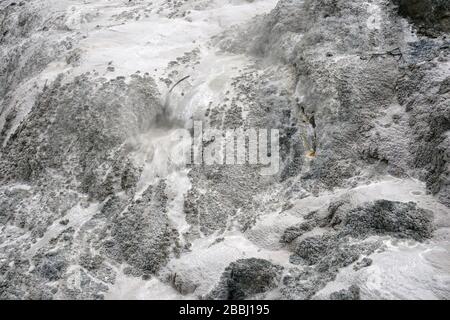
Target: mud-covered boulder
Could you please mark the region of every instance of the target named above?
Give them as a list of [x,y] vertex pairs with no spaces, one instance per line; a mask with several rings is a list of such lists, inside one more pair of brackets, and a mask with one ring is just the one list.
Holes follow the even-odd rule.
[[[340,237],[351,236],[356,238],[363,239],[373,235],[387,235],[398,238],[404,238],[422,241],[431,238],[434,230],[433,216],[431,212],[425,210],[419,207],[413,202],[405,203],[395,201],[383,200],[379,200],[362,204],[356,207],[352,207],[351,203],[340,200],[331,203],[325,216],[322,216],[315,212],[308,216],[306,221],[288,228],[284,232],[280,240],[281,243],[291,243],[297,238],[318,227],[327,228],[337,233]],[[327,247],[330,243],[324,240],[328,238],[319,237],[323,238],[320,242],[314,241],[310,238],[305,240],[312,242],[317,249],[323,246]],[[319,249],[318,256],[322,255]]]
[[357,285],[352,285],[347,289],[343,289],[339,291],[335,292],[330,295],[330,300],[360,300],[360,289]]
[[372,203],[368,203],[352,210],[345,216],[339,226],[343,234],[359,237],[366,237],[370,235],[390,235],[399,238],[413,239],[418,241],[422,241],[431,237],[434,229],[432,214],[420,208],[413,202],[406,203],[383,200],[378,200]]
[[[370,266],[373,261],[366,257],[383,248],[382,241],[372,236],[390,236],[401,239],[410,239],[421,241],[431,238],[434,230],[433,218],[431,214],[414,203],[406,203],[384,200],[369,202],[356,206],[345,200],[339,200],[331,203],[326,213],[313,212],[308,215],[305,222],[287,229],[282,237],[281,242],[293,244],[293,253],[289,259],[292,264],[308,267],[296,277],[286,277],[283,292],[288,297],[292,296],[304,298],[311,298],[328,282],[334,280],[340,269],[354,264],[353,270],[358,270]],[[350,290],[334,293],[330,299],[357,299],[360,291]],[[325,230],[319,235],[308,235],[308,232],[320,229]],[[305,285],[305,278],[310,279]]]
[[315,236],[309,237],[303,240],[296,246],[294,255],[290,257],[292,262],[296,264],[317,265],[317,270],[320,272],[334,272],[357,261],[361,255],[371,254],[380,245],[376,242],[363,242],[353,241],[346,237],[342,237],[336,234],[326,234],[321,236]]
[[254,258],[242,259],[232,263],[226,268],[221,278],[219,283],[213,291],[209,294],[208,298],[212,299],[229,300],[243,300],[257,294],[263,293],[275,288],[277,286],[281,276],[282,267],[273,264],[266,260]]

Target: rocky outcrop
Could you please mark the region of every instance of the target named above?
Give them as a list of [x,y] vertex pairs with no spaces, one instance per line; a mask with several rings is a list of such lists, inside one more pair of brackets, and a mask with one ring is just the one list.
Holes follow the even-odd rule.
[[442,32],[446,33],[450,32],[450,3],[445,0],[393,0],[398,6],[399,13],[403,16],[407,17],[417,26],[419,31],[427,35],[435,36]]
[[[383,2],[339,1],[287,1],[280,1],[272,13],[260,25],[261,31],[248,37],[247,41],[251,41],[250,52],[279,59],[295,68],[296,80],[295,96],[297,101],[292,108],[292,114],[296,115],[301,134],[306,135],[309,126],[300,119],[314,117],[316,138],[314,154],[309,170],[302,185],[307,185],[309,179],[318,182],[325,188],[348,186],[350,182],[363,181],[366,175],[390,174],[398,177],[413,176],[426,181],[430,191],[438,196],[443,203],[448,205],[448,164],[449,98],[446,86],[449,75],[446,67],[450,54],[448,41],[445,36],[437,39],[420,38],[407,42],[408,31],[404,29],[402,19],[396,14],[397,7]],[[447,2],[434,1],[422,14],[445,14],[445,10],[436,9],[449,6]],[[399,6],[409,8],[428,1],[405,1]],[[222,41],[229,47],[234,48],[232,41]]]
[[[396,238],[423,241],[432,237],[434,227],[431,215],[424,210],[416,207],[415,203],[403,203],[380,200],[351,209],[348,203],[340,201],[330,205],[327,215],[323,216],[313,212],[305,223],[287,229],[280,241],[294,244],[290,263],[308,266],[307,269],[297,270],[293,269],[289,272],[296,274],[294,277],[289,275],[283,280],[285,286],[283,292],[288,297],[311,298],[329,282],[334,280],[340,269],[355,264],[355,270],[370,266],[372,262],[366,257],[382,247],[382,242],[372,237],[389,235]],[[351,290],[352,294],[345,292],[335,293],[333,297],[359,297],[359,291]],[[328,231],[320,235],[309,235],[317,227]],[[303,282],[306,277],[310,283],[305,287]]]
[[113,216],[109,226],[111,239],[106,239],[103,244],[107,254],[117,261],[124,261],[136,269],[134,275],[149,275],[157,273],[161,267],[167,263],[170,252],[170,248],[177,236],[177,231],[170,228],[169,222],[167,216],[167,197],[165,193],[165,184],[162,182],[155,187],[149,187],[144,193],[141,199],[137,200],[133,203],[124,211]]
[[[129,137],[149,128],[152,121],[161,110],[158,104],[153,79],[137,76],[127,85],[123,78],[105,82],[90,80],[88,74],[76,78],[71,83],[63,84],[63,79],[59,79],[41,94],[29,114],[26,122],[21,123],[3,149],[4,159],[2,159],[2,176],[4,181],[31,181],[39,179],[49,170],[55,169],[81,181],[86,192],[96,188],[96,183],[92,178],[106,157],[112,158],[121,151],[116,149]],[[87,179],[91,180],[83,183]]]
[[[93,3],[31,0],[26,2],[1,1],[0,11],[0,299],[91,299],[171,296],[207,299],[355,299],[391,297],[386,292],[365,285],[372,273],[381,278],[389,266],[390,257],[422,257],[401,275],[406,293],[391,296],[415,297],[416,288],[425,297],[450,297],[447,278],[448,212],[450,205],[450,117],[450,57],[448,0],[281,0],[276,4],[270,0],[204,1],[97,1]],[[260,174],[261,165],[179,165],[171,152],[182,148],[174,140],[179,128],[190,128],[190,120],[201,120],[204,126],[220,130],[257,128],[279,130],[279,172],[267,177]],[[249,23],[234,25],[243,17],[267,10]],[[204,148],[214,143],[216,138],[201,141]]]
[[[430,191],[438,196],[441,202],[449,206],[450,202],[449,198],[450,182],[449,159],[448,155],[450,148],[448,134],[450,127],[450,121],[449,117],[450,111],[448,84],[449,75],[444,70],[449,61],[450,45],[448,41],[444,42],[426,39],[422,39],[418,42],[409,44],[406,55],[408,63],[401,68],[401,75],[398,80],[397,87],[398,101],[405,109],[409,118],[407,123],[411,129],[411,136],[409,149],[412,156],[410,166],[418,170],[418,177],[425,181]],[[443,64],[444,68],[439,67]]]
[[350,288],[341,290],[337,292],[335,292],[330,295],[330,299],[333,300],[359,300],[360,298],[360,289],[356,286],[352,285]]
[[225,270],[217,286],[207,297],[211,299],[228,300],[242,300],[250,298],[257,294],[261,294],[277,287],[281,276],[282,267],[275,265],[268,261],[261,259],[250,258],[252,259],[244,259],[231,263]]

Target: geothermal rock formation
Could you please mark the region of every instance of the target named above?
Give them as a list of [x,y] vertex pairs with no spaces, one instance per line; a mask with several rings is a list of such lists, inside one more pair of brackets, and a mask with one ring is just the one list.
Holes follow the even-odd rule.
[[[450,2],[446,0],[40,0],[19,1],[0,0],[0,299],[450,299]],[[185,145],[177,137],[181,129],[192,134],[193,121],[201,121],[204,127],[217,130],[276,129],[279,133],[279,171],[272,175],[261,175],[262,164],[183,164],[172,156]],[[216,144],[218,139],[204,136],[200,143],[203,148]]]

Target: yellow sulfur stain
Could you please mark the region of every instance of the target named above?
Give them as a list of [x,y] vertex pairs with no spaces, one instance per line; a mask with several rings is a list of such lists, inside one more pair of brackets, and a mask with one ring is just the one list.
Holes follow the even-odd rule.
[[307,152],[306,156],[312,158],[316,157],[316,152],[312,150],[311,150]]

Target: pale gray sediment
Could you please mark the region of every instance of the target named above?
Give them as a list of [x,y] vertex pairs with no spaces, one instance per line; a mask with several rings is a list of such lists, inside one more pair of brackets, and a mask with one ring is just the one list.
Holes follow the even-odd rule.
[[[320,0],[152,1],[98,1],[35,0],[0,2],[0,299],[107,299],[111,298],[168,299],[184,298],[205,299],[450,299],[450,187],[449,168],[450,146],[450,7],[446,0]],[[181,146],[172,139],[178,128],[188,129],[192,119],[216,129],[259,128],[280,130],[280,172],[271,176],[261,176],[259,166],[180,166],[167,160],[167,155]]]

